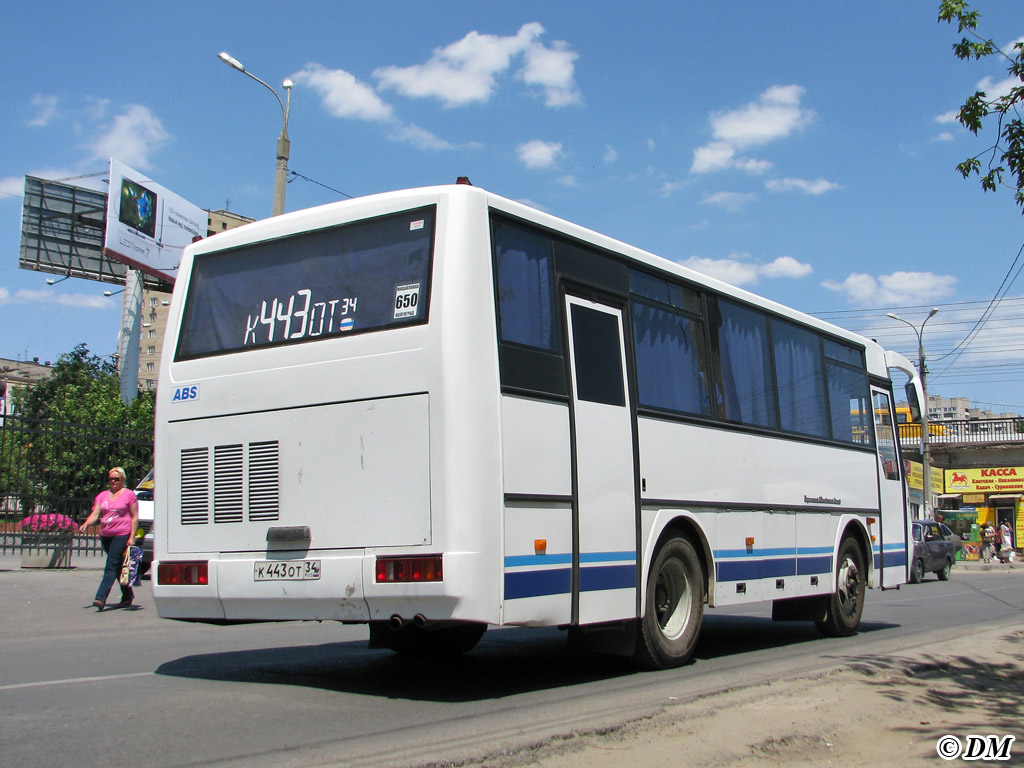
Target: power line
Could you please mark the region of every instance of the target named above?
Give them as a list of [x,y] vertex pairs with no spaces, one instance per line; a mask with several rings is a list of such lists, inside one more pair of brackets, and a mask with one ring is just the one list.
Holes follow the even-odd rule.
[[349,194],[336,189],[330,186],[295,171],[290,171],[290,173],[293,177],[297,177],[320,186],[337,193],[349,199],[353,198],[353,196]]

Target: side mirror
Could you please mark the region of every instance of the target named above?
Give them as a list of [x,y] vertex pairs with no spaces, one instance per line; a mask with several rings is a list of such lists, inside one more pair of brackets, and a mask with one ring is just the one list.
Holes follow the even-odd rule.
[[908,382],[905,387],[906,397],[910,412],[910,423],[919,423],[921,419],[921,404],[918,397],[918,391],[912,382]]

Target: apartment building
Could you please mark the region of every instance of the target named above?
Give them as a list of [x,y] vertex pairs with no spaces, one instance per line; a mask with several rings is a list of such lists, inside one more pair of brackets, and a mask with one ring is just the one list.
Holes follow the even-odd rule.
[[[147,390],[155,390],[159,371],[171,296],[170,292],[144,289],[142,301],[142,326],[140,338],[139,371],[139,388]],[[208,211],[208,236],[252,222],[254,219],[225,210]]]

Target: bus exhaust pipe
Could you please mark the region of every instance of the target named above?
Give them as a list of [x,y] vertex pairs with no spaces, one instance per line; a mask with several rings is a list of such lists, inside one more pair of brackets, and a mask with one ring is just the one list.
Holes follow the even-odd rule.
[[404,619],[399,615],[395,614],[389,618],[388,623],[389,628],[396,631],[401,629],[408,621]]
[[421,614],[416,614],[412,620],[414,625],[418,628],[422,629],[426,627],[429,623],[425,616]]

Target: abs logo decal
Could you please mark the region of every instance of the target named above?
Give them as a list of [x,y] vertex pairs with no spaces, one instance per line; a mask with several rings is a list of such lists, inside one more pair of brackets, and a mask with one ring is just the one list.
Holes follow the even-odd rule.
[[174,390],[171,403],[175,403],[198,400],[199,396],[199,384],[194,385],[178,387]]

